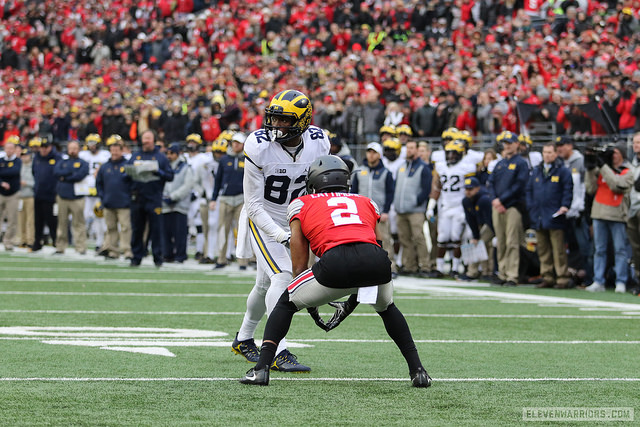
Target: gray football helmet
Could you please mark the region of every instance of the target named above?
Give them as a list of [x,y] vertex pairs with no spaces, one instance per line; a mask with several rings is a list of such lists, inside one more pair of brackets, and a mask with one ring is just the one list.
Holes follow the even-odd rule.
[[350,187],[350,174],[349,169],[343,160],[336,156],[330,155],[326,155],[317,159],[310,165],[306,180],[306,188],[308,194],[332,192],[348,192]]

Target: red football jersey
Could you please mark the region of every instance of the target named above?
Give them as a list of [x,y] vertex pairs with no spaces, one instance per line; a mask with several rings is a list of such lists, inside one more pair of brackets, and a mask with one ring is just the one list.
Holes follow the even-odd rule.
[[317,194],[306,195],[294,200],[288,207],[288,218],[290,223],[293,219],[300,219],[302,232],[310,243],[310,247],[314,254],[321,256],[329,249],[342,244],[360,242],[376,244],[375,228],[380,216],[378,207],[371,199],[357,194],[341,193],[321,193]]

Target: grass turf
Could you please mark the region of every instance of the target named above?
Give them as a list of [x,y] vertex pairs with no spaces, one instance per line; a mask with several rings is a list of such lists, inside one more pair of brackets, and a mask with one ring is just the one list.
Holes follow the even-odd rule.
[[[386,336],[381,320],[366,307],[361,307],[336,330],[327,334],[317,328],[306,314],[295,316],[288,340],[314,347],[292,348],[302,362],[313,367],[310,375],[273,374],[271,386],[257,388],[239,385],[236,380],[251,366],[227,347],[240,325],[253,275],[168,268],[129,269],[121,265],[90,260],[67,260],[18,254],[0,258],[0,327],[114,327],[192,329],[225,332],[225,338],[185,338],[186,343],[211,342],[222,346],[166,346],[176,357],[168,357],[70,345],[43,343],[53,338],[0,334],[0,416],[4,425],[52,424],[57,425],[226,425],[233,424],[376,425],[511,425],[522,422],[522,407],[637,407],[637,381],[499,381],[503,379],[637,378],[638,343],[573,343],[569,341],[640,341],[639,317],[620,318],[621,311],[583,311],[574,306],[543,306],[529,302],[504,303],[501,299],[446,296],[423,289],[404,290],[399,280],[396,303],[406,316],[426,368],[435,379],[432,387],[423,391],[410,387],[406,365],[395,345]],[[574,291],[486,288],[491,291],[599,300],[637,304],[637,297],[608,293],[595,295]],[[456,317],[460,315],[569,315],[577,318]],[[540,341],[544,342],[429,342],[425,340]],[[609,319],[587,318],[592,315],[613,317]],[[262,321],[256,337],[262,336]],[[327,316],[328,306],[320,309]]]

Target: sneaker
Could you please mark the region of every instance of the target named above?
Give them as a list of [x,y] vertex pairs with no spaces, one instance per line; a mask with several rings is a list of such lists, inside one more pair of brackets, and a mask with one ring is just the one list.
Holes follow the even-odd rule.
[[429,273],[429,277],[432,278],[440,278],[444,277],[444,274],[438,270],[436,268]]
[[311,371],[310,367],[300,364],[297,360],[296,356],[294,355],[286,349],[278,354],[275,359],[271,366],[271,370],[283,372],[303,373],[307,373]]
[[195,260],[199,261],[203,256],[203,253],[201,252],[196,252],[195,257],[194,255]]
[[626,293],[626,285],[623,283],[617,283],[615,287],[615,293]]
[[240,267],[239,265],[239,270],[241,271],[245,271],[247,270],[247,266],[245,265],[241,265]]
[[517,286],[517,283],[511,280],[504,282],[503,286],[508,287],[513,287]]
[[262,369],[251,368],[246,374],[245,376],[238,381],[243,384],[267,386],[269,383],[269,369],[266,368]]
[[413,387],[423,388],[430,387],[432,380],[431,378],[423,367],[420,367],[411,377]]
[[231,347],[232,351],[236,354],[242,355],[248,362],[253,363],[257,363],[259,359],[259,350],[256,345],[253,338],[247,340],[239,341],[237,337],[238,335],[236,332],[236,336],[233,342]]
[[211,258],[207,257],[204,257],[199,260],[199,264],[213,264],[214,262]]
[[605,290],[605,286],[596,282],[593,282],[593,283],[585,288],[586,291],[591,292],[604,292]]
[[226,267],[227,265],[228,264],[224,264],[216,263],[214,267],[214,269],[221,269]]

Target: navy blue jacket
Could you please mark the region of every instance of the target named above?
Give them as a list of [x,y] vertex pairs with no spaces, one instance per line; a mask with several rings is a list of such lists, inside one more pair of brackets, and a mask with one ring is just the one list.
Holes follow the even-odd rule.
[[100,167],[96,179],[96,188],[98,196],[101,200],[104,207],[111,209],[130,208],[131,190],[132,180],[124,171],[124,165],[128,162],[124,157],[116,162],[110,160]]
[[[395,182],[392,173],[389,171],[386,175],[384,186],[385,201],[383,205],[378,207],[381,209],[381,213],[389,213],[392,202],[393,202],[395,189]],[[386,169],[381,159],[376,167],[371,168],[365,160],[363,167],[368,169],[368,173],[372,176],[374,181],[378,183],[377,185],[381,185],[380,178],[385,175],[383,173]],[[355,172],[352,176],[350,193],[359,194],[360,185],[359,182],[359,173]]]
[[489,177],[488,184],[489,193],[492,199],[498,198],[505,208],[523,206],[525,202],[525,193],[529,175],[529,168],[527,162],[520,156],[516,154],[509,159],[504,158],[498,162]]
[[12,160],[8,160],[5,158],[0,159],[0,183],[5,182],[9,183],[9,189],[0,188],[0,194],[4,196],[9,196],[14,194],[20,190],[21,167],[22,163],[20,158],[17,157]]
[[66,159],[62,159],[55,164],[54,171],[54,175],[57,181],[56,191],[59,196],[64,199],[78,199],[85,196],[83,195],[76,195],[74,189],[74,185],[84,179],[89,174],[89,164],[85,161],[79,158],[70,158]]
[[544,164],[542,163],[534,168],[530,177],[526,192],[528,209],[531,222],[531,227],[537,230],[544,229],[563,229],[566,224],[566,215],[560,215],[553,219],[553,215],[563,206],[570,208],[573,196],[573,182],[571,173],[569,169],[565,167],[562,160],[557,159],[551,166],[546,177],[544,175]]
[[480,238],[480,228],[486,224],[493,230],[492,217],[492,199],[487,190],[480,188],[480,191],[472,198],[465,197],[462,202],[465,213],[466,220],[471,230],[474,239],[479,240]]
[[174,174],[169,161],[165,155],[161,152],[157,146],[153,151],[149,152],[140,151],[133,154],[129,160],[129,164],[134,164],[136,160],[157,160],[159,169],[156,173],[160,179],[155,181],[145,182],[132,181],[131,191],[135,194],[137,199],[143,201],[149,201],[161,207],[162,201],[162,196],[165,182],[172,181]]
[[44,157],[38,153],[36,154],[32,163],[32,170],[34,178],[34,199],[51,202],[55,202],[57,181],[54,175],[54,170],[56,163],[63,159],[62,157],[53,146],[48,156]]
[[216,201],[219,195],[230,196],[238,195],[243,193],[244,161],[245,163],[244,155],[241,154],[237,156],[225,155],[220,159],[218,169],[215,178],[214,189],[212,195],[212,200]]

